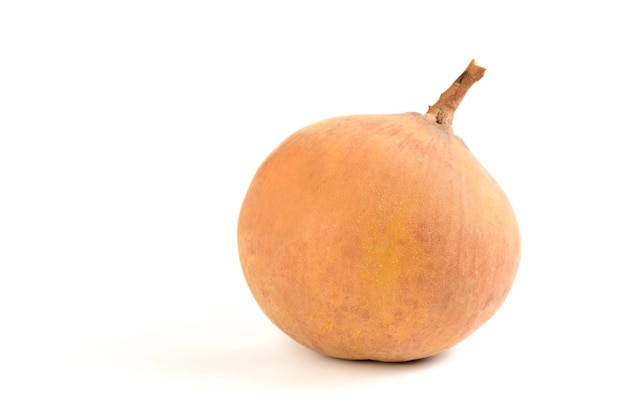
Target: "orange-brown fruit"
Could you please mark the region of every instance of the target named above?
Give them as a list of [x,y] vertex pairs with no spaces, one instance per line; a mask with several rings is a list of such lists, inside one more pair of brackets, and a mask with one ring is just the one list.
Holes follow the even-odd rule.
[[513,210],[503,191],[452,130],[451,123],[455,109],[471,85],[483,76],[484,70],[473,62],[425,115],[416,113],[345,116],[322,121],[297,131],[276,148],[260,166],[243,201],[238,224],[238,243],[241,265],[249,287],[258,304],[273,323],[298,342],[322,354],[338,358],[386,361],[405,361],[432,356],[455,345],[488,320],[502,304],[513,283],[520,259],[520,236]]

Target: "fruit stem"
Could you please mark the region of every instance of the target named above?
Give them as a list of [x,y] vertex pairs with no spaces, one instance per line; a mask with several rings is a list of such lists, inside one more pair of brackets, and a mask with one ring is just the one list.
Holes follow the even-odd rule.
[[435,116],[436,123],[447,126],[451,125],[453,120],[454,114],[457,108],[465,95],[472,85],[483,77],[486,69],[477,65],[473,59],[466,69],[455,81],[440,97],[438,101],[428,109],[427,114]]

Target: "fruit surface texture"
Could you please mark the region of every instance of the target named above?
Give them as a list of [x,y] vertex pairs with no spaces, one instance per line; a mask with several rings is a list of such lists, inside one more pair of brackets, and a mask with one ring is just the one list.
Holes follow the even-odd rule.
[[[294,340],[323,355],[346,359],[366,359],[390,362],[407,361],[435,355],[459,343],[489,319],[503,303],[512,286],[520,259],[520,235],[514,212],[504,192],[453,131],[450,123],[458,102],[450,106],[444,95],[425,115],[414,113],[346,116],[320,121],[293,133],[270,154],[257,171],[241,206],[238,227],[238,245],[242,270],[254,298],[270,320]],[[461,86],[461,97],[475,80],[464,80],[464,74],[450,88]],[[484,71],[473,62],[464,73],[479,79]]]

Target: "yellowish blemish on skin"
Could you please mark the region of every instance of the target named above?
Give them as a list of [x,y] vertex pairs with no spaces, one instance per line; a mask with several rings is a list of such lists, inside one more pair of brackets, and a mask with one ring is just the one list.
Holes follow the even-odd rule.
[[358,280],[364,284],[361,290],[361,296],[364,301],[364,306],[369,312],[370,320],[381,326],[389,326],[397,319],[393,308],[389,306],[398,299],[402,290],[401,286],[402,280],[398,278],[404,269],[401,247],[406,233],[406,222],[397,214],[392,216],[386,211],[381,211],[374,218],[375,224],[373,230],[378,231],[363,241],[364,250],[368,255],[369,262],[359,275]]

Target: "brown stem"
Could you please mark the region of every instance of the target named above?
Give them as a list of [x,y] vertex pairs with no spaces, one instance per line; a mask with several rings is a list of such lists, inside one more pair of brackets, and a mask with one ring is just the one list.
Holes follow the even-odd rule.
[[468,67],[440,97],[438,101],[428,109],[427,114],[434,115],[438,124],[451,126],[453,120],[454,114],[466,93],[473,84],[482,78],[486,70],[485,68],[478,66],[473,59]]

